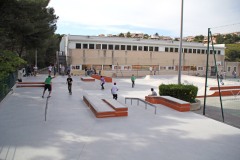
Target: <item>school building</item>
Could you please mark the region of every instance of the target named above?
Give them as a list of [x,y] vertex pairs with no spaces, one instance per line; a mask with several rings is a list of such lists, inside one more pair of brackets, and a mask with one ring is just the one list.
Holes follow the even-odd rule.
[[[81,75],[85,73],[85,68],[94,69],[98,72],[101,71],[101,74],[105,76],[129,76],[133,74],[137,76],[144,76],[150,74],[177,74],[179,65],[179,41],[165,40],[158,40],[135,38],[111,37],[90,36],[70,35],[66,35],[62,37],[60,45],[60,50],[58,54],[65,57],[67,66],[70,66],[72,75]],[[197,75],[204,76],[206,73],[207,45],[202,43],[188,42],[183,42],[182,63],[182,74]],[[233,66],[227,67],[224,61],[225,49],[225,44],[219,44],[214,46],[214,50],[210,49],[209,60],[209,74],[214,76],[215,68],[214,53],[215,51],[216,62],[218,67],[218,71],[226,71],[230,76],[234,68],[239,75],[239,66]]]

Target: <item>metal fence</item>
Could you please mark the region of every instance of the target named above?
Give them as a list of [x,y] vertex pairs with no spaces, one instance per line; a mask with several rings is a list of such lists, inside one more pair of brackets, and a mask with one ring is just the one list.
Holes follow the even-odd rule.
[[0,79],[0,102],[4,99],[6,95],[10,92],[12,88],[15,84],[17,79],[17,72],[13,73],[12,73],[1,78]]

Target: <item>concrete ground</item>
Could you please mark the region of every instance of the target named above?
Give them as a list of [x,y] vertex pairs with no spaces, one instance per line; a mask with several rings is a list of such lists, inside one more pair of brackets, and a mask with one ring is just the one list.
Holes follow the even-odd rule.
[[[47,98],[41,99],[43,88],[17,88],[2,101],[0,107],[0,160],[114,160],[179,160],[240,160],[240,129],[192,112],[178,112],[162,105],[157,105],[157,115],[154,114],[154,109],[149,106],[146,110],[143,104],[137,105],[135,101],[131,106],[130,100],[126,102],[129,109],[129,117],[104,118],[100,119],[96,118],[82,100],[82,95],[86,93],[95,96],[112,98],[110,90],[112,84],[105,84],[105,90],[100,90],[100,83],[98,80],[94,82],[84,82],[80,81],[80,77],[73,77],[73,94],[69,95],[67,89],[66,80],[67,76],[57,76],[53,81],[53,91],[46,110],[46,106]],[[143,78],[137,78],[135,88],[131,88],[131,83],[129,78],[120,78],[114,79],[119,88],[119,101],[125,103],[125,97],[137,97],[142,98],[150,93],[150,88],[153,87],[157,92],[159,84],[164,83],[177,83],[177,76],[147,76]],[[199,96],[204,92],[204,78],[199,77],[183,76],[181,81],[199,86]],[[36,77],[27,77],[22,81],[44,81],[47,75],[39,75]],[[216,80],[209,80],[209,86],[216,84]],[[236,85],[240,82],[229,82],[224,85]]]

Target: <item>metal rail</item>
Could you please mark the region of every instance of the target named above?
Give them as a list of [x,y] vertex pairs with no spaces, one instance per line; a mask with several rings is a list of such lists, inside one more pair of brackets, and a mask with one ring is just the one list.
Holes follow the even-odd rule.
[[131,100],[131,104],[132,106],[132,101],[135,100],[137,100],[137,105],[139,105],[139,101],[143,102],[145,105],[145,109],[147,109],[147,105],[151,106],[155,108],[155,115],[157,113],[157,109],[156,111],[157,107],[153,104],[148,102],[140,98],[130,97],[125,97],[125,103],[126,105],[127,99],[130,99]]

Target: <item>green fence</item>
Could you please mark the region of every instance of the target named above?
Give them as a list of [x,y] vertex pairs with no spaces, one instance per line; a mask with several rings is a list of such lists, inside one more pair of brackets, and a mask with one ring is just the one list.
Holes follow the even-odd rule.
[[1,78],[0,79],[0,101],[2,101],[5,97],[11,90],[11,88],[15,85],[17,78],[17,73],[12,73],[10,74],[5,76]]

